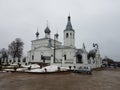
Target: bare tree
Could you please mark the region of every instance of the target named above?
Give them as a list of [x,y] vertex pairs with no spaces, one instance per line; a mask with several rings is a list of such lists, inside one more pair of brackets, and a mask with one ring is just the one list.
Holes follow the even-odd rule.
[[2,59],[3,63],[4,63],[6,59],[6,63],[8,63],[8,50],[4,48],[3,48],[0,50],[1,56],[0,64]]
[[15,58],[18,58],[18,62],[19,62],[21,57],[23,54],[23,47],[24,43],[23,42],[20,38],[16,38],[15,40],[11,42],[12,43],[8,46],[9,48],[9,52],[12,57],[13,57],[15,63]]

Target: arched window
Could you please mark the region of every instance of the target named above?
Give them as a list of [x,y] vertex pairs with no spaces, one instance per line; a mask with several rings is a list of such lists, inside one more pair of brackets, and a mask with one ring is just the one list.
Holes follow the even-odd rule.
[[76,58],[77,56],[77,63],[83,63],[82,60],[82,55],[81,54],[77,54]]
[[34,55],[32,55],[32,60],[34,60]]
[[73,40],[74,38],[74,32],[73,34]]
[[68,38],[68,33],[66,33],[66,38]]
[[66,60],[66,55],[64,55],[64,60]]
[[72,38],[72,33],[70,33],[70,37]]

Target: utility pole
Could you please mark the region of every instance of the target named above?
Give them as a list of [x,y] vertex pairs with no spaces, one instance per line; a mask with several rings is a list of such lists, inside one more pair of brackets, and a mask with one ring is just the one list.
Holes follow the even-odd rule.
[[55,58],[56,53],[55,52],[56,51],[55,47],[56,49],[55,44],[55,34],[54,36],[54,62],[55,64],[55,60],[56,56]]

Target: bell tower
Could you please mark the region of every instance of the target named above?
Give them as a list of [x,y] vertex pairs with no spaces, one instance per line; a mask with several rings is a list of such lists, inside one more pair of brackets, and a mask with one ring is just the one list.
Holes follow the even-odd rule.
[[64,31],[64,46],[76,47],[75,46],[75,32],[73,28],[72,29],[71,18],[69,14],[67,23],[66,28]]

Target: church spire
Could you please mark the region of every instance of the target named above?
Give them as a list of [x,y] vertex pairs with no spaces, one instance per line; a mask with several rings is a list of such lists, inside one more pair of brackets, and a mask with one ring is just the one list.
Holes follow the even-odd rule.
[[69,13],[67,24],[66,27],[65,31],[66,30],[73,30],[71,22],[71,18]]
[[85,46],[84,42],[83,45],[83,49],[86,49]]
[[48,26],[48,19],[46,22],[47,28]]

